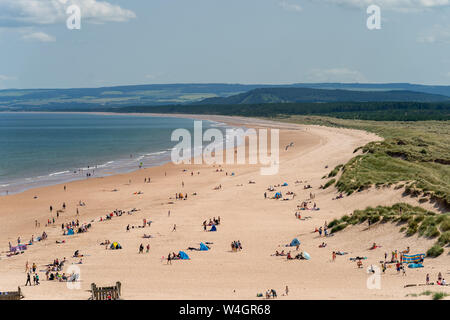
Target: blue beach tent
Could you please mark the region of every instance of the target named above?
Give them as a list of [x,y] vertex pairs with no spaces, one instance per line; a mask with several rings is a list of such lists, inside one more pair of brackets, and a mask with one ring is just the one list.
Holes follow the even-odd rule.
[[209,249],[202,241],[200,244],[200,251],[208,251]]
[[69,229],[67,233],[67,235],[74,235],[74,233],[73,229]]
[[180,259],[184,260],[188,260],[190,259],[188,255],[183,251],[179,251]]
[[300,245],[300,241],[296,238],[295,238],[291,241],[290,246],[295,246]]
[[217,231],[216,226],[214,225],[212,225],[211,229],[208,231]]

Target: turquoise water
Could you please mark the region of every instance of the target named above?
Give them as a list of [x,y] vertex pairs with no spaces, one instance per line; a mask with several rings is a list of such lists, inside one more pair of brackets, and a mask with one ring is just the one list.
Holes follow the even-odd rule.
[[[85,178],[88,172],[93,176],[99,176],[136,170],[141,162],[146,167],[158,165],[170,160],[170,151],[178,143],[171,140],[172,131],[178,128],[185,128],[192,132],[195,121],[191,119],[119,115],[81,114],[63,113],[0,113],[0,194],[18,192],[33,187],[58,183]],[[224,128],[221,124],[203,121],[203,128],[215,127]]]

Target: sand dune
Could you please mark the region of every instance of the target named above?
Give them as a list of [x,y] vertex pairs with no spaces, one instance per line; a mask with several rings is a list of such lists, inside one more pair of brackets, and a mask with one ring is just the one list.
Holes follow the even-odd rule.
[[[410,246],[413,252],[421,253],[431,245],[431,240],[404,237],[395,226],[387,224],[364,230],[364,226],[350,227],[332,237],[320,239],[314,228],[354,210],[371,206],[392,204],[401,201],[418,205],[417,200],[402,196],[398,191],[387,189],[366,191],[338,200],[331,200],[337,193],[331,188],[320,191],[319,186],[324,183],[321,177],[337,165],[344,163],[353,157],[355,148],[381,138],[366,132],[353,130],[289,124],[235,117],[210,117],[203,118],[254,127],[280,127],[280,171],[274,176],[260,176],[260,165],[222,165],[223,172],[216,172],[217,166],[168,164],[131,173],[68,183],[66,192],[61,185],[29,190],[20,194],[0,197],[0,291],[12,290],[25,284],[25,264],[35,262],[40,270],[56,258],[68,257],[66,268],[80,259],[71,257],[76,249],[86,255],[81,266],[81,290],[68,289],[64,282],[45,281],[44,272],[40,272],[42,285],[22,288],[27,299],[87,299],[91,295],[88,291],[92,282],[102,286],[122,282],[124,299],[255,299],[258,292],[264,293],[269,287],[277,290],[280,299],[402,299],[410,292],[421,292],[421,288],[402,288],[407,283],[423,283],[428,272],[434,281],[438,273],[448,274],[450,266],[448,252],[438,259],[427,259],[425,268],[418,270],[407,270],[407,276],[397,275],[393,269],[382,276],[381,290],[369,290],[366,285],[368,274],[348,258],[352,256],[368,256],[363,265],[378,264],[385,252]],[[5,258],[8,242],[15,243],[18,236],[25,242],[33,235],[41,234],[44,229],[49,234],[48,240],[34,244],[22,255]],[[310,253],[312,259],[287,261],[284,257],[270,256],[277,250],[289,250],[284,246],[296,237],[301,241],[300,250]],[[296,199],[288,201],[264,199],[264,193],[269,185],[276,185],[286,182],[290,185],[276,190],[296,192]],[[90,232],[62,237],[61,224],[79,218],[80,223],[93,221]],[[304,221],[294,218],[296,206],[309,198],[310,192],[314,193],[319,211],[308,211],[303,215],[312,217]],[[174,261],[168,266],[163,258],[170,252],[186,251],[192,259],[187,261]],[[52,226],[44,227],[50,217],[49,206],[59,209],[64,201],[68,207]],[[218,215],[222,219],[217,232],[203,232],[202,222]],[[116,209],[129,210],[133,208],[141,210],[130,215],[125,214],[100,223],[99,218]],[[122,250],[107,250],[99,244],[106,239],[119,242],[123,246]],[[211,251],[187,251],[187,247],[197,247],[200,242],[212,242]],[[241,252],[231,252],[230,242],[239,239],[244,247]],[[126,230],[128,224],[135,226],[141,225],[144,218],[152,221],[151,227]],[[335,262],[330,261],[332,250],[348,251],[348,255],[338,257]],[[137,254],[140,243],[151,246],[150,253]],[[188,193],[188,200],[173,200],[176,192]],[[303,190],[304,183],[295,184],[296,180],[306,181],[314,188]],[[375,250],[367,250],[374,241],[384,246]],[[86,203],[86,207],[78,207],[80,215],[76,216],[77,203],[81,200]],[[285,285],[289,285],[289,296],[282,296]],[[286,151],[284,146],[293,141],[294,146]],[[152,235],[152,239],[142,239],[143,233]],[[327,248],[317,248],[324,241],[328,243]],[[56,244],[55,240],[66,240],[65,244]],[[151,177],[151,183],[144,183],[145,177]],[[41,227],[35,228],[35,219],[40,222]],[[134,195],[135,191],[143,191],[142,195]],[[222,189],[214,190],[221,183]]]

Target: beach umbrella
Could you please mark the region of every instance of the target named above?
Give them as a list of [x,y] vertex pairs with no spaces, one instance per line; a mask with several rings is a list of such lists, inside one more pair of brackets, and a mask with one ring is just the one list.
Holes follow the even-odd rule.
[[302,255],[304,258],[304,259],[309,260],[310,260],[310,256],[307,252],[303,252]]

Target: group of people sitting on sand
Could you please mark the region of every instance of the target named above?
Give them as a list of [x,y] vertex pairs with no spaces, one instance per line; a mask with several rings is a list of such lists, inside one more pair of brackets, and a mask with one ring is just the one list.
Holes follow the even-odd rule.
[[270,289],[266,291],[266,299],[270,299],[270,297],[275,298],[277,297],[277,294],[275,290],[274,289]]
[[177,193],[174,195],[176,195],[175,199],[178,200],[187,200],[188,196],[186,192],[186,194],[181,193]]
[[203,223],[202,223],[204,231],[207,231],[207,226],[219,225],[221,220],[219,215],[217,219],[214,217],[209,219],[209,222],[206,221],[208,220],[203,221]]
[[231,248],[232,252],[242,251],[240,250],[242,250],[242,246],[240,240],[236,240],[238,241],[233,241],[231,244]]
[[313,206],[314,207],[310,208],[308,206],[308,201],[303,201],[301,205],[297,205],[297,209],[300,210],[311,210],[316,211],[321,209],[319,208],[318,208],[316,203],[314,201]]
[[295,257],[292,256],[290,251],[286,254],[287,260],[294,260],[296,259],[301,260],[306,258],[303,256],[303,252],[298,253]]

